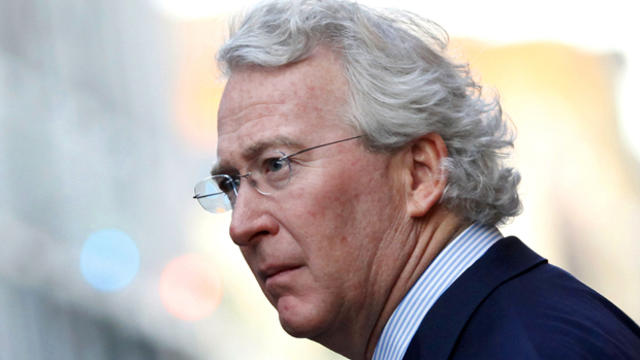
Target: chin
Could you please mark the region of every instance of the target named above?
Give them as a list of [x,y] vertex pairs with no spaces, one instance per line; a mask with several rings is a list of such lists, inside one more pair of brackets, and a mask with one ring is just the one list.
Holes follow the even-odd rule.
[[317,338],[328,327],[330,320],[328,316],[324,315],[320,306],[308,303],[301,303],[298,299],[286,298],[279,299],[276,308],[278,312],[281,326],[289,335],[299,338]]
[[300,324],[296,324],[286,321],[281,318],[280,321],[281,327],[291,336],[297,338],[311,338],[314,332],[310,327],[306,326],[300,326]]

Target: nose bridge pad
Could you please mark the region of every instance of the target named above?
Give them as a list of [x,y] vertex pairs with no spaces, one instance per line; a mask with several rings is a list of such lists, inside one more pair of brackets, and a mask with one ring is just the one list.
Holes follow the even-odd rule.
[[252,177],[253,173],[251,172],[249,172],[243,176],[252,188],[253,188],[258,192],[261,194],[265,194],[259,187],[258,180],[257,182],[253,176]]
[[[267,186],[263,183],[258,183],[260,182],[259,181],[255,179],[251,172],[250,172],[246,174],[246,177],[250,185],[259,193],[263,195],[269,195],[272,193],[270,192],[260,188],[262,186],[263,187]],[[264,182],[264,179],[260,178],[262,182]]]
[[259,187],[258,189],[258,184],[254,177],[253,177],[251,172],[250,172],[246,174],[246,178],[251,186],[252,187],[260,192]]

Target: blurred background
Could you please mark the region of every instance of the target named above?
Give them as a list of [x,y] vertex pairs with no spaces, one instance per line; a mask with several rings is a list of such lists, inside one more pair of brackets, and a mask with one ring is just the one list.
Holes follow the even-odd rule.
[[[250,5],[251,1],[140,0],[122,1],[92,0],[0,0],[0,359],[168,359],[337,359],[341,357],[309,341],[290,338],[279,326],[276,313],[267,303],[227,233],[229,216],[205,213],[191,197],[194,183],[207,175],[215,157],[217,104],[224,85],[214,62],[215,51],[224,38],[228,15]],[[451,35],[451,56],[470,62],[475,75],[489,93],[498,93],[519,134],[512,163],[522,171],[523,214],[501,229],[505,235],[511,233],[609,298],[637,322],[640,318],[640,132],[636,97],[640,90],[640,47],[635,36],[640,30],[630,2],[619,0],[584,2],[540,0],[535,2],[477,1],[420,2],[382,0],[361,2],[378,7],[391,6],[410,9],[441,24]]]

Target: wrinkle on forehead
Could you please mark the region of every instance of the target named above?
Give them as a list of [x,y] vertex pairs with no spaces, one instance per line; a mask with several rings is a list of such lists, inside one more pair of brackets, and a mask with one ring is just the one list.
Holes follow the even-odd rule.
[[[260,116],[262,111],[268,111],[270,106],[298,106],[313,107],[317,98],[322,97],[330,103],[333,109],[343,108],[348,97],[348,83],[344,75],[342,62],[338,55],[325,46],[318,46],[308,58],[300,62],[274,68],[266,68],[255,66],[247,66],[236,69],[227,82],[219,108],[218,117],[219,134],[224,134],[229,126],[233,129],[234,120],[244,115],[248,111],[255,111],[254,116]],[[252,91],[259,87],[262,91]]]
[[222,160],[239,161],[248,153],[255,153],[257,148],[263,147],[280,135],[288,136],[300,143],[309,142],[325,133],[332,138],[328,133],[335,133],[343,129],[352,130],[343,119],[348,97],[348,83],[344,75],[340,59],[329,49],[317,48],[310,57],[298,63],[276,68],[242,67],[234,72],[227,83],[221,102],[218,115],[218,154]]

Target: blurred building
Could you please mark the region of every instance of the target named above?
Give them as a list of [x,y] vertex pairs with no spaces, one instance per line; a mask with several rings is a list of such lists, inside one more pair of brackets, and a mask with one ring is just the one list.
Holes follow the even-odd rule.
[[[0,4],[0,227],[0,359],[213,359],[216,352],[203,356],[194,345],[193,335],[190,331],[162,323],[160,306],[149,299],[157,298],[152,273],[157,264],[144,253],[156,237],[155,252],[162,258],[166,241],[181,227],[179,222],[162,227],[156,219],[176,217],[177,210],[165,205],[173,197],[163,181],[172,158],[169,116],[167,95],[171,81],[166,25],[144,1],[120,2],[101,0],[82,2],[67,0],[48,2],[29,0],[2,0]],[[144,265],[136,276],[135,285],[118,293],[102,293],[83,281],[79,268],[80,248],[91,231],[114,226],[125,229],[138,241]]]

